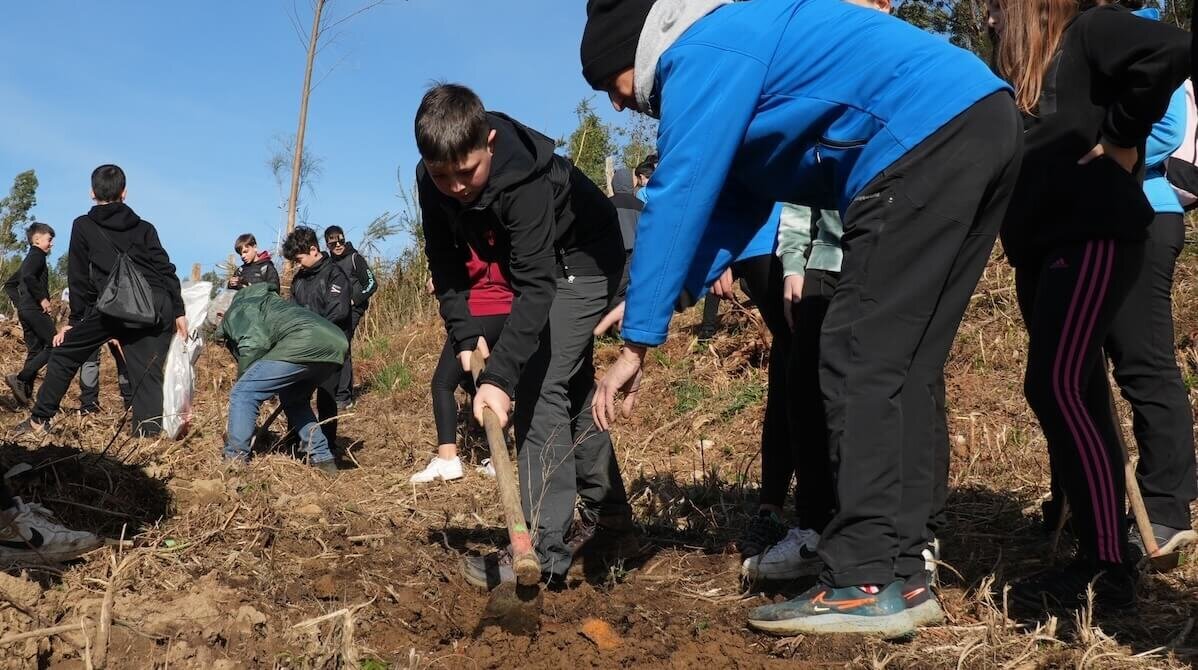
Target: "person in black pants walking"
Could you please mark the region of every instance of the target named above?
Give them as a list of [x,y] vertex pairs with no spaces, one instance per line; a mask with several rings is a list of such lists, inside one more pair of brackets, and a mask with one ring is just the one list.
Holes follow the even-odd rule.
[[346,334],[351,344],[341,371],[336,396],[338,410],[348,410],[353,404],[353,371],[352,350],[353,336],[368,308],[371,296],[378,290],[378,284],[375,274],[363,256],[346,239],[343,228],[334,225],[325,229],[324,236],[330,257],[343,271],[352,283],[350,331]]
[[[68,325],[54,337],[54,348],[30,418],[17,427],[17,433],[42,433],[56,413],[72,378],[96,349],[112,338],[120,341],[126,359],[133,388],[132,420],[134,433],[140,436],[157,436],[161,431],[163,369],[171,338],[175,332],[186,338],[187,326],[179,279],[153,225],[143,220],[125,204],[126,180],[124,172],[117,165],[101,165],[92,174],[92,197],[97,203],[87,214],[76,219],[73,225],[69,250],[68,283],[70,290],[70,315]],[[100,290],[104,288],[121,252],[126,254],[150,287],[158,319],[154,326],[134,327],[103,315],[95,307]]]
[[[1137,572],[1128,550],[1123,457],[1110,404],[1103,347],[1124,302],[1138,280],[1144,260],[1146,230],[1155,216],[1139,182],[1144,144],[1153,126],[1166,112],[1171,94],[1189,73],[1189,36],[1174,27],[1140,18],[1117,6],[1100,7],[1078,14],[1076,4],[1065,0],[1049,2],[1046,22],[1033,0],[1002,0],[991,11],[991,24],[999,35],[999,73],[1016,84],[1016,99],[1025,117],[1027,147],[1016,191],[1002,231],[1003,246],[1015,270],[1017,295],[1029,335],[1025,396],[1040,422],[1048,444],[1051,467],[1073,511],[1073,529],[1079,540],[1075,562],[1016,583],[1010,592],[1013,603],[1039,611],[1045,602],[1065,610],[1085,606],[1087,586],[1093,583],[1095,608],[1107,610],[1134,606]],[[1038,32],[1041,25],[1057,26],[1055,34]],[[1042,41],[1031,41],[1026,35],[1041,35]]]
[[17,308],[27,352],[23,368],[16,374],[6,376],[6,381],[18,402],[24,406],[29,404],[34,380],[49,359],[55,328],[49,297],[47,258],[53,246],[55,233],[52,227],[43,223],[33,223],[27,228],[26,235],[30,248],[19,268],[4,285],[6,292]]

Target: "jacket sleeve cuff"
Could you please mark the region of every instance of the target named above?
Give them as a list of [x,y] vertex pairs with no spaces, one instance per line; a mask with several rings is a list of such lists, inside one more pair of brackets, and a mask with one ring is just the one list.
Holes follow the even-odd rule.
[[780,255],[780,260],[782,265],[784,277],[793,276],[804,276],[807,260],[802,253],[794,252],[786,252]]
[[622,339],[627,343],[649,347],[655,347],[665,342],[667,336],[667,332],[651,332],[634,328],[624,327],[621,332]]
[[1117,105],[1111,107],[1102,126],[1101,132],[1103,138],[1116,145],[1123,148],[1130,148],[1137,147],[1143,142],[1152,126],[1143,127],[1143,132],[1135,132],[1133,128],[1128,128],[1129,124],[1135,127],[1136,123],[1122,114]]
[[478,385],[486,384],[490,384],[497,387],[506,393],[510,398],[515,399],[514,385],[505,377],[497,373],[494,373],[488,370],[483,372],[479,377],[478,381]]
[[469,336],[464,339],[456,341],[454,347],[455,353],[458,354],[468,351],[472,351],[477,348],[477,341],[480,336]]

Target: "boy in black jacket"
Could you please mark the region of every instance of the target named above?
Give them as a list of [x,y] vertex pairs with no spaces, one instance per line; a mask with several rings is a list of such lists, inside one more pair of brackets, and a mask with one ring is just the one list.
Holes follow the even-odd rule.
[[[575,555],[600,527],[627,526],[628,505],[609,435],[596,430],[588,412],[594,387],[593,329],[608,308],[622,274],[624,256],[615,208],[599,188],[564,158],[554,154],[554,141],[504,115],[485,111],[477,95],[463,86],[443,83],[427,91],[415,119],[416,141],[423,159],[416,172],[430,270],[449,334],[467,372],[472,349],[488,349],[468,308],[469,284],[465,266],[471,249],[484,261],[499,263],[514,292],[511,316],[480,379],[473,410],[480,422],[484,408],[493,410],[506,425],[514,397],[517,401],[514,417],[522,502],[545,576],[554,580],[564,577]],[[501,551],[488,557],[466,558],[463,568],[467,581],[485,588],[513,579],[510,556]],[[572,527],[575,503],[582,497],[581,521]]]
[[[134,433],[140,436],[157,436],[161,431],[163,369],[172,334],[177,332],[186,339],[187,326],[179,279],[153,225],[143,220],[125,204],[126,180],[124,172],[117,165],[102,165],[94,170],[91,177],[92,197],[97,204],[89,212],[74,221],[68,254],[69,323],[53,337],[54,348],[30,418],[17,427],[17,433],[41,433],[56,413],[71,380],[93,352],[108,340],[117,339],[122,346],[133,387],[132,417]],[[135,327],[102,315],[95,307],[100,292],[105,286],[121,252],[126,254],[149,285],[158,317],[156,325]]]
[[[323,317],[338,327],[347,337],[351,337],[352,313],[352,285],[344,271],[326,254],[319,249],[315,230],[305,226],[299,226],[288,235],[283,244],[283,255],[289,261],[300,265],[291,283],[291,300]],[[338,415],[336,396],[337,388],[341,378],[341,366],[317,386],[316,395],[317,414],[323,432],[331,447],[336,444],[337,421],[328,421]]]
[[27,353],[24,365],[19,373],[6,376],[5,380],[19,403],[23,406],[29,405],[34,380],[49,358],[56,325],[50,313],[47,258],[52,248],[55,235],[53,228],[43,223],[32,223],[26,232],[30,249],[18,270],[5,284],[4,288],[16,307],[22,328]]
[[352,286],[352,308],[350,328],[348,335],[351,350],[347,353],[337,391],[337,405],[340,410],[349,409],[352,405],[353,374],[352,355],[352,344],[353,336],[369,304],[370,297],[377,291],[378,285],[373,271],[367,262],[346,239],[343,229],[339,226],[333,225],[325,229],[324,237],[331,257],[349,278]]
[[281,285],[277,270],[274,265],[269,252],[258,250],[258,244],[254,235],[246,233],[241,235],[236,239],[234,247],[235,251],[243,261],[243,266],[237,269],[227,283],[227,287],[232,290],[237,290],[256,283],[266,282],[271,283],[278,289]]

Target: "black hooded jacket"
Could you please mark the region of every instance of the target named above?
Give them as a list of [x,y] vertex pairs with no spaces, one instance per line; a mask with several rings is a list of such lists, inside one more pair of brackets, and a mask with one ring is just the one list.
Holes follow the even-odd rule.
[[556,280],[571,276],[604,276],[618,278],[622,274],[624,257],[615,208],[601,190],[565,158],[554,153],[554,141],[501,113],[486,113],[496,136],[489,184],[474,203],[467,205],[438,191],[422,160],[417,169],[417,183],[429,264],[442,316],[457,350],[469,349],[482,333],[469,314],[468,299],[470,282],[466,269],[470,246],[483,261],[497,263],[509,279],[514,296],[510,318],[479,381],[492,384],[512,395],[524,366],[536,349],[556,292]]
[[351,326],[351,283],[341,268],[325,254],[321,261],[311,268],[300,267],[294,276],[291,287],[291,300],[323,317],[348,334]]
[[1154,124],[1164,116],[1173,93],[1189,74],[1189,34],[1168,24],[1143,18],[1113,4],[1080,13],[1063,32],[1060,47],[1046,71],[1036,115],[1025,115],[1025,149],[1020,173],[1001,233],[1004,250],[1015,267],[1037,262],[1056,243],[1093,239],[1143,240],[1155,214],[1142,189],[1141,176],[1131,174],[1105,156],[1080,166],[1077,162],[1103,138],[1121,147],[1138,147],[1141,160],[1136,172],[1142,173],[1145,142]]
[[331,258],[346,274],[352,284],[352,302],[355,309],[359,312],[363,312],[367,309],[370,298],[377,290],[378,286],[374,272],[365,259],[353,246],[350,242],[345,241],[345,251],[339,255],[329,252]]
[[233,285],[231,281],[227,285],[227,289],[238,290],[259,283],[271,283],[278,289],[281,285],[278,272],[274,265],[269,252],[263,251],[252,261],[244,264],[235,271],[233,276],[240,279],[238,285]]
[[47,254],[39,248],[31,245],[30,249],[18,269],[4,284],[5,291],[18,310],[25,311],[42,311],[41,300],[49,298]]
[[134,265],[139,269],[160,303],[169,303],[171,313],[161,315],[173,319],[186,315],[176,269],[162,245],[155,227],[142,219],[130,208],[121,201],[93,206],[88,214],[77,218],[73,223],[68,254],[68,279],[70,310],[69,324],[76,325],[95,303],[100,291],[106,284],[120,252],[126,253]]

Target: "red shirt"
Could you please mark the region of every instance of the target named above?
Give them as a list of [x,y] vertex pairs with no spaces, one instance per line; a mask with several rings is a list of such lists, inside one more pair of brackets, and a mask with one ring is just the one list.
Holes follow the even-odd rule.
[[468,302],[471,315],[475,317],[493,316],[510,314],[513,297],[513,293],[507,278],[503,275],[499,264],[486,262],[479,257],[473,248],[469,248],[470,256],[466,266],[471,285]]

